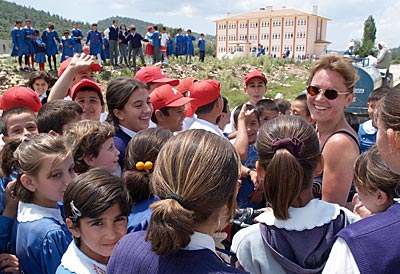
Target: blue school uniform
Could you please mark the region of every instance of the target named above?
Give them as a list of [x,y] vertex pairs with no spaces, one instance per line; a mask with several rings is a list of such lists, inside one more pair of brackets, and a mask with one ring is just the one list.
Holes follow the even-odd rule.
[[120,152],[118,160],[118,162],[122,171],[124,168],[124,161],[126,149],[128,145],[128,144],[132,137],[131,137],[126,133],[119,128],[118,128],[115,133],[114,138],[113,136],[115,146],[118,150]]
[[109,48],[109,42],[107,38],[104,38],[103,40],[104,50],[102,50],[101,56],[102,60],[110,59]]
[[77,53],[81,53],[82,51],[82,45],[81,41],[83,38],[83,33],[80,29],[76,29],[74,28],[70,31],[71,37],[74,41],[73,52]]
[[196,38],[194,36],[186,34],[185,37],[185,54],[190,55],[194,55],[194,47],[193,42]]
[[175,39],[171,37],[168,39],[167,50],[167,56],[174,55],[175,55]]
[[204,38],[200,38],[198,41],[198,47],[199,51],[205,51],[206,49],[206,40]]
[[16,249],[16,254],[20,261],[21,270],[25,273],[39,274],[54,273],[61,262],[61,259],[72,239],[71,235],[62,217],[60,208],[49,208],[43,207],[33,204],[20,202],[18,207],[17,224]]
[[94,55],[101,54],[102,52],[103,41],[101,33],[97,30],[96,31],[90,30],[87,35],[86,42],[86,44],[90,43],[90,55]]
[[46,55],[49,56],[57,55],[58,54],[57,45],[55,41],[58,41],[58,43],[61,43],[61,39],[60,39],[56,30],[50,31],[47,29],[42,32],[42,36],[41,37],[43,41],[46,45]]
[[60,60],[61,64],[67,57],[73,57],[74,47],[74,43],[75,43],[73,39],[71,38],[67,38],[63,37],[61,41],[62,41],[63,48],[62,49],[62,55]]
[[46,50],[45,45],[40,37],[38,37],[34,40],[35,52],[35,60],[34,58],[35,63],[46,63],[46,57],[45,52]]
[[160,47],[161,43],[160,37],[160,33],[157,31],[156,31],[148,38],[151,39],[151,42],[154,47]]
[[25,26],[23,29],[24,33],[25,43],[27,44],[28,50],[28,52],[31,56],[31,54],[35,54],[34,39],[35,39],[34,34],[34,28],[31,27],[29,28]]
[[176,48],[176,55],[184,55],[185,53],[185,38],[182,34],[178,34],[175,36]]
[[148,224],[149,224],[152,213],[152,211],[150,207],[151,204],[159,200],[158,198],[154,197],[135,203],[132,207],[131,212],[128,217],[128,233],[139,231],[147,230]]
[[18,56],[27,55],[29,52],[28,48],[25,42],[24,33],[23,29],[21,28],[14,27],[11,32],[13,47],[11,52],[11,56]]

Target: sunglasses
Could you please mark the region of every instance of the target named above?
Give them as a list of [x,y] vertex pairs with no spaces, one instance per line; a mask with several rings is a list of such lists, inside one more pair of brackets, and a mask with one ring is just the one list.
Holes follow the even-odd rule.
[[[337,98],[339,96],[337,95],[346,94],[350,93],[348,92],[339,92],[333,89],[326,89],[323,93],[325,97],[329,100],[333,100]],[[316,96],[320,93],[322,92],[322,89],[318,87],[310,85],[306,87],[306,88],[308,95],[312,96]]]

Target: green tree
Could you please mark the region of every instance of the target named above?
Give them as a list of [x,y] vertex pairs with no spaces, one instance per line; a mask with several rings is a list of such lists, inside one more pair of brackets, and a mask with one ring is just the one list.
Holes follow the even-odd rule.
[[376,30],[375,21],[371,14],[364,23],[364,31],[362,40],[362,44],[360,50],[360,56],[365,58],[368,54],[373,48],[375,43],[376,37]]

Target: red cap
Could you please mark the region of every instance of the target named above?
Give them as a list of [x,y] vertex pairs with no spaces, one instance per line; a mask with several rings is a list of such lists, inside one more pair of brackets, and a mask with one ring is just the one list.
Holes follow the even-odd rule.
[[168,84],[172,86],[175,86],[179,84],[179,80],[177,79],[167,78],[167,77],[161,69],[160,67],[154,66],[150,66],[148,67],[144,67],[142,68],[136,73],[134,78],[145,84],[154,82],[155,83],[161,83]]
[[[72,58],[67,58],[66,60],[62,62],[58,71],[58,77],[60,77],[66,69],[70,63]],[[99,64],[95,63],[93,63],[91,67],[92,70],[95,71],[99,71],[101,70],[101,66]]]
[[196,78],[192,77],[188,77],[183,79],[182,79],[178,85],[175,88],[182,93],[188,92],[190,87],[194,82],[198,81]]
[[216,100],[220,95],[220,82],[215,80],[211,80],[207,79],[208,80],[200,80],[196,82],[190,87],[189,94],[190,98],[196,99],[191,103],[191,105],[186,112],[186,116],[190,117],[196,112],[197,108],[208,104]]
[[77,92],[86,89],[84,88],[89,88],[94,90],[98,92],[100,96],[101,103],[104,104],[103,96],[103,92],[101,87],[95,82],[88,79],[83,79],[71,88],[71,96],[74,101]]
[[245,77],[245,83],[246,87],[248,83],[251,79],[256,78],[260,78],[266,85],[267,83],[267,79],[265,75],[261,72],[257,70],[256,70],[249,72]]
[[153,106],[154,110],[158,110],[165,107],[179,107],[184,105],[188,103],[193,100],[192,98],[184,97],[179,91],[168,84],[159,87],[154,90],[150,95],[150,100]]
[[14,87],[7,89],[3,94],[0,99],[0,104],[3,111],[6,111],[12,108],[17,107],[24,107],[30,109],[37,114],[42,106],[40,99],[36,92],[29,88],[21,86],[14,86]]
[[153,26],[148,26],[147,29],[149,32],[152,28],[153,30]]

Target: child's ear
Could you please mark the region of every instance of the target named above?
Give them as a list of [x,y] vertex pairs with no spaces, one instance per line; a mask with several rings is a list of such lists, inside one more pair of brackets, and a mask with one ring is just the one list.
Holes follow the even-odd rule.
[[380,206],[387,204],[389,198],[387,194],[384,192],[380,190],[377,190],[375,194],[376,199],[376,203],[379,207]]
[[27,189],[32,192],[34,192],[36,191],[36,187],[35,182],[32,178],[32,177],[26,174],[22,174],[20,180],[22,185]]
[[155,116],[157,119],[157,121],[163,121],[163,116],[164,116],[162,112],[159,110],[155,110],[154,112]]
[[72,221],[70,218],[66,218],[66,224],[69,230],[74,238],[80,238],[81,234],[80,236],[80,230],[78,226],[74,223]]
[[119,120],[123,121],[124,119],[124,117],[121,111],[122,110],[116,109],[115,110],[114,108],[113,113],[118,119]]
[[94,163],[93,164],[94,160],[94,157],[90,155],[85,155],[83,156],[83,160],[89,167],[93,167]]

